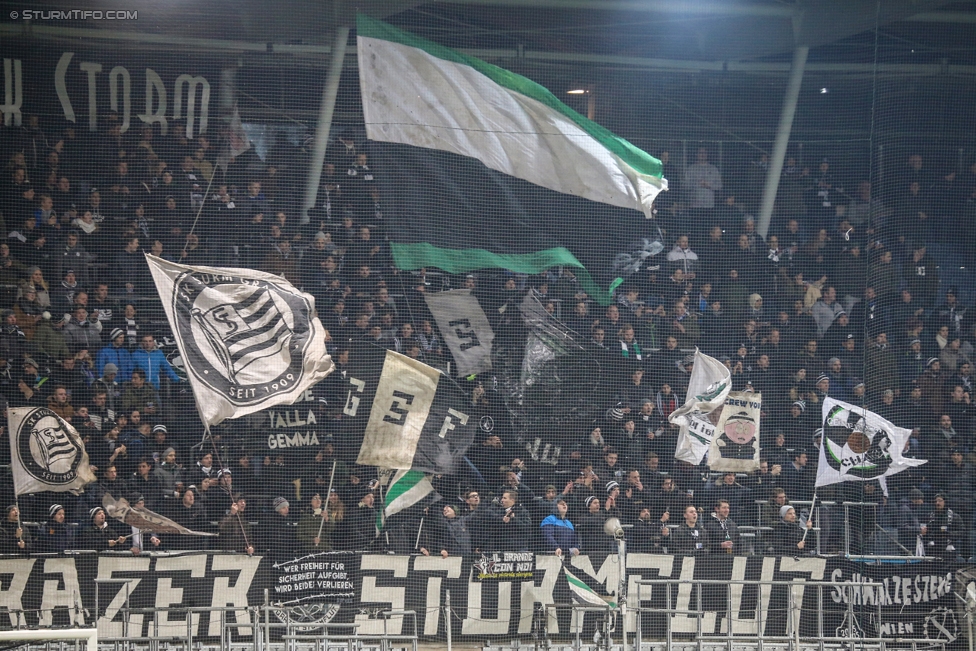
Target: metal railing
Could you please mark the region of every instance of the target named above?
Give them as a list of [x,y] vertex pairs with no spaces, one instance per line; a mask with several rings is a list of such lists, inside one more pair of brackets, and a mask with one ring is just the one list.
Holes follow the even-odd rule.
[[[664,640],[667,648],[673,647],[675,634],[673,620],[679,616],[696,618],[695,631],[678,630],[677,634],[692,635],[699,651],[703,651],[705,644],[720,644],[732,651],[734,646],[753,641],[758,651],[762,651],[764,643],[784,644],[792,651],[813,647],[823,651],[829,646],[846,645],[875,646],[882,651],[890,644],[916,651],[923,649],[945,649],[946,642],[929,638],[869,636],[855,622],[854,599],[847,599],[845,616],[840,628],[847,626],[847,635],[828,635],[824,625],[824,589],[847,588],[862,590],[878,589],[879,594],[875,602],[877,609],[874,615],[879,631],[884,623],[882,606],[884,585],[843,581],[726,580],[694,579],[678,582],[671,579],[638,580],[636,594],[632,596],[637,605],[628,608],[636,614],[635,650],[641,649],[643,634],[643,618],[649,614],[664,615]],[[733,615],[736,609],[733,590],[725,590],[725,633],[709,633],[703,626],[705,617],[715,612],[703,610],[703,586],[728,586],[733,585],[755,587],[755,630],[750,632],[735,631]],[[795,600],[794,589],[816,588],[816,633],[804,635],[800,625],[801,604]],[[643,605],[641,591],[644,586],[652,588],[660,585],[666,592],[664,608]],[[785,635],[769,635],[764,632],[770,611],[785,613]],[[696,604],[686,609],[677,607],[676,591],[689,583],[696,594]],[[781,611],[773,610],[770,595],[774,586],[785,587],[786,601]],[[769,587],[765,604],[763,586]]]

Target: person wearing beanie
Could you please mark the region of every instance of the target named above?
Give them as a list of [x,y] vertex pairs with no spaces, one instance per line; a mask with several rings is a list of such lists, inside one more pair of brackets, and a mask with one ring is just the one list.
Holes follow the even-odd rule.
[[283,558],[293,556],[298,544],[296,523],[289,517],[290,505],[286,497],[278,496],[271,501],[271,511],[266,513],[261,522],[257,535],[256,549],[275,558]]
[[77,546],[79,549],[99,551],[116,550],[122,550],[127,538],[117,533],[113,527],[108,524],[105,510],[101,507],[94,507],[89,512],[90,526],[82,531],[79,537]]
[[99,377],[104,377],[106,365],[114,364],[117,374],[116,379],[119,383],[129,381],[134,366],[132,356],[125,344],[125,332],[120,328],[114,328],[109,335],[109,344],[101,348],[97,354],[95,370]]
[[41,553],[60,553],[69,548],[70,544],[69,532],[66,526],[66,512],[62,504],[53,504],[49,509],[49,516],[47,521],[41,528],[38,533],[37,551]]
[[799,522],[796,511],[792,505],[782,505],[779,512],[780,519],[773,528],[772,539],[772,544],[775,555],[790,556],[794,557],[806,554],[816,546],[812,544],[812,539],[807,538],[811,543],[807,549],[807,540],[804,540],[805,531],[813,528],[812,518],[808,520],[805,525]]
[[[466,557],[472,553],[471,532],[468,526],[467,518],[462,517],[459,513],[460,508],[452,504],[446,504],[440,509],[440,518],[434,518],[435,525],[433,537],[435,542],[434,550],[428,550],[426,556],[438,549],[442,559],[452,555]],[[426,547],[420,551],[424,554]]]
[[33,540],[29,529],[23,527],[20,521],[20,513],[18,505],[14,504],[7,507],[6,512],[6,517],[0,530],[0,553],[26,555],[33,551]]
[[593,554],[608,551],[608,545],[605,539],[613,541],[603,533],[603,525],[607,517],[603,510],[603,503],[598,495],[590,495],[583,500],[583,507],[586,511],[580,516],[575,518],[574,527],[577,533],[577,537],[581,554]]

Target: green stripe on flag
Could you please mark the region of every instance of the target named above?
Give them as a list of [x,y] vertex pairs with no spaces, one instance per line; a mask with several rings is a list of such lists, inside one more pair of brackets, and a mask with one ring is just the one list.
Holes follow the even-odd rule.
[[615,135],[604,127],[581,115],[559,100],[548,90],[539,84],[526,78],[488,63],[400,30],[390,25],[362,14],[357,14],[357,36],[380,39],[416,48],[442,60],[469,66],[497,84],[541,103],[571,120],[637,173],[662,179],[663,167],[660,161],[641,150],[626,140]]
[[566,247],[557,247],[531,253],[517,254],[496,253],[483,249],[445,249],[426,242],[408,243],[390,242],[392,256],[397,267],[402,270],[413,270],[433,266],[453,274],[488,268],[505,269],[516,273],[537,274],[558,266],[572,266],[580,285],[588,295],[602,305],[608,305],[612,302],[612,293],[624,280],[617,277],[606,290],[600,287],[578,259]]
[[417,503],[433,491],[433,487],[423,472],[412,470],[401,471],[397,472],[386,493],[386,504],[384,510],[385,516],[389,517]]
[[604,606],[611,608],[616,608],[616,603],[612,597],[606,597],[601,595],[597,592],[585,582],[571,573],[564,564],[564,571],[569,587],[572,592],[580,601],[591,605]]

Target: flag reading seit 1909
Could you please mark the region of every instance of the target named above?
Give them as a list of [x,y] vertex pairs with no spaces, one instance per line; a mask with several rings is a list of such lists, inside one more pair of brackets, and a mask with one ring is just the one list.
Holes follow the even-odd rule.
[[315,314],[313,298],[297,289],[282,277],[247,269],[184,266],[147,255],[147,260],[180,352],[204,422],[211,426],[229,418],[238,418],[274,405],[292,403],[307,389],[330,373],[335,368],[325,346],[325,331]]
[[82,440],[76,430],[53,411],[45,407],[23,407],[8,409],[8,422],[11,451],[11,468],[16,496],[47,491],[56,492],[75,491],[96,480],[89,466],[89,459]]

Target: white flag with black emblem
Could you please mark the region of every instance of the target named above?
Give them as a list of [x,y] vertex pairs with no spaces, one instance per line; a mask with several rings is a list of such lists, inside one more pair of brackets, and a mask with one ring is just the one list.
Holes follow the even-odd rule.
[[457,375],[461,377],[484,372],[491,369],[490,353],[494,334],[487,318],[479,302],[469,288],[443,292],[425,293],[424,297],[428,307],[454,358],[457,368]]
[[238,418],[274,405],[293,403],[310,387],[328,375],[335,368],[325,346],[325,330],[315,314],[313,298],[297,289],[282,277],[249,269],[194,267],[176,264],[147,254],[147,260],[180,352],[204,422],[212,426],[228,418]]
[[35,493],[47,491],[58,492],[75,491],[97,480],[89,466],[89,459],[82,440],[75,429],[53,411],[45,407],[23,407],[8,409],[8,422],[11,450],[11,467],[16,495]]

